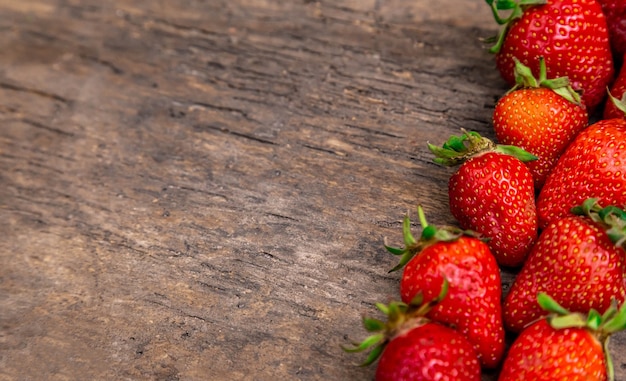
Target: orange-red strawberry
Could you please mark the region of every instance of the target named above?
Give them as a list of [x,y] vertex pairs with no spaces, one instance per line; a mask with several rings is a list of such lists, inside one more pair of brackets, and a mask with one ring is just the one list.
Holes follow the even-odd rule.
[[[626,65],[623,65],[616,80],[611,86],[609,94],[609,100],[606,102],[603,114],[603,119],[608,119],[619,118],[626,119]],[[626,25],[626,18],[624,21]]]
[[520,159],[525,161],[537,159],[536,157],[516,147],[503,145],[498,145],[474,132],[470,132],[460,136],[453,136],[440,147],[429,144],[429,148],[436,155],[435,162],[449,166],[461,164],[457,171],[450,177],[448,186],[449,204],[452,215],[458,220],[462,228],[476,231],[490,239],[487,243],[499,264],[505,266],[518,266],[522,264],[537,236],[537,218],[535,204],[535,194],[532,175],[529,170]]
[[[595,0],[546,0],[543,5],[528,5],[542,1],[487,0],[493,10],[497,22],[508,25],[502,30],[496,45],[490,50],[496,54],[496,64],[502,76],[512,87],[515,83],[514,72],[514,57],[530,68],[536,76],[539,72],[539,57],[544,57],[547,65],[547,74],[549,78],[568,77],[576,90],[581,90],[583,101],[591,111],[602,102],[606,94],[606,89],[614,75],[614,66],[605,16],[599,3]],[[509,18],[502,20],[498,15],[499,10],[512,10]]]
[[373,334],[360,343],[355,343],[355,348],[343,348],[349,352],[360,352],[373,348],[362,365],[370,365],[378,359],[375,381],[481,381],[481,370],[477,356],[471,344],[463,335],[451,328],[429,320],[423,316],[445,295],[445,287],[439,298],[422,305],[422,297],[418,297],[409,304],[398,302],[391,302],[388,306],[377,304],[378,308],[387,316],[387,322],[371,318],[363,318],[364,327]]
[[537,210],[540,228],[544,228],[550,223],[568,215],[571,208],[592,197],[597,198],[602,205],[613,205],[622,206],[626,205],[626,119],[610,119],[597,122],[580,132],[564,152],[548,177],[537,198]]
[[407,215],[403,223],[403,234],[406,247],[403,249],[385,246],[391,253],[402,256],[399,264],[391,271],[399,269],[405,266],[400,284],[400,291],[403,302],[411,301],[421,291],[426,302],[436,298],[446,278],[449,282],[449,290],[446,297],[426,315],[435,321],[455,326],[473,345],[483,366],[487,368],[494,368],[500,363],[504,350],[504,332],[501,308],[501,283],[498,265],[487,245],[470,232],[451,227],[437,228],[427,223],[422,208],[417,209],[423,229],[420,240],[416,241],[410,231],[410,221]]
[[550,326],[546,319],[542,319],[523,331],[514,343],[504,363],[504,367],[498,381],[518,381],[522,380],[545,381],[606,381],[606,369],[603,354],[603,349],[599,341],[583,328],[570,328],[558,330]]
[[594,199],[588,199],[577,211],[584,216],[568,216],[550,224],[543,230],[523,267],[516,278],[503,303],[503,312],[506,329],[516,332],[521,331],[525,326],[542,316],[543,312],[536,303],[536,295],[540,292],[548,293],[559,303],[572,311],[585,312],[593,308],[602,311],[609,307],[613,298],[622,302],[626,297],[626,253],[622,247],[626,238],[626,212],[613,207],[601,209]]
[[556,163],[560,155],[579,132],[588,125],[588,116],[585,106],[580,103],[580,97],[571,87],[566,77],[547,80],[546,75],[546,69],[544,60],[540,58],[540,75],[538,79],[534,78],[529,68],[516,59],[515,69],[517,81],[516,86],[496,102],[493,118],[493,124],[496,136],[500,143],[519,147],[539,158],[526,164],[533,176],[536,191],[542,187],[548,174]]
[[607,344],[611,334],[626,329],[626,307],[618,309],[615,303],[601,315],[593,309],[584,315],[579,313],[572,314],[546,295],[542,294],[537,298],[543,307],[553,313],[529,326],[516,338],[505,359],[498,381],[518,381],[522,380],[543,381],[614,381],[614,371]]

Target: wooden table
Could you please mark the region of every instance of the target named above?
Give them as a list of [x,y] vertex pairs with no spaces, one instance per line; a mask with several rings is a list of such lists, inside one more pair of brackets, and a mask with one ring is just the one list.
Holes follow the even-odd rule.
[[[455,223],[448,210],[446,188],[451,170],[432,164],[426,141],[439,144],[462,127],[493,137],[490,121],[495,101],[507,90],[481,40],[497,32],[489,10],[483,0],[459,1],[389,0],[179,0],[143,1],[121,0],[0,0],[0,380],[371,380],[374,369],[353,366],[364,357],[345,354],[339,346],[365,337],[360,316],[376,314],[374,303],[398,298],[399,273],[387,272],[398,260],[383,249],[383,238],[401,246],[401,217],[421,203],[433,224]],[[626,334],[618,334],[611,343],[619,380],[626,379]],[[503,273],[505,287],[510,284],[514,274]]]

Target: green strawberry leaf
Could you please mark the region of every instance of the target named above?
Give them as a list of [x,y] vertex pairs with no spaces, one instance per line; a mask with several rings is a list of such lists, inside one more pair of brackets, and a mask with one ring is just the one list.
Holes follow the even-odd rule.
[[602,317],[595,309],[591,309],[588,314],[586,323],[586,327],[591,328],[589,329],[597,330],[600,326],[602,323]]
[[422,207],[418,206],[418,213],[421,225],[423,229],[419,241],[416,241],[411,232],[411,223],[408,214],[403,218],[403,238],[406,246],[403,249],[387,245],[386,237],[383,244],[387,251],[397,256],[401,256],[398,264],[388,272],[390,273],[397,271],[403,268],[413,257],[421,252],[425,248],[438,242],[451,242],[455,241],[464,235],[480,239],[482,239],[478,233],[468,230],[464,230],[451,226],[436,227],[428,224]]
[[372,335],[368,337],[360,343],[353,343],[354,347],[352,348],[346,347],[342,347],[345,352],[352,353],[361,352],[366,350],[379,343],[385,339],[385,335],[381,333],[381,334]]
[[418,306],[423,304],[424,298],[423,292],[420,289],[420,291],[416,293],[416,294],[413,298],[410,303],[411,306]]
[[603,226],[608,237],[617,247],[623,247],[626,251],[626,210],[613,206],[601,207],[596,198],[588,198],[580,205],[572,208],[571,212],[576,215],[586,216],[595,222]]
[[605,333],[610,334],[621,331],[626,330],[626,303],[624,303],[614,316],[611,317],[602,327],[602,329]]
[[496,8],[499,10],[505,10],[514,9],[518,4],[516,1],[512,0],[497,0],[495,4]]
[[361,364],[359,365],[363,367],[368,366],[375,362],[380,356],[381,355],[384,348],[384,345],[378,345],[370,352],[365,361]]
[[587,327],[587,322],[584,316],[580,314],[569,314],[571,315],[559,316],[552,316],[548,317],[549,325],[556,329],[573,328],[583,328]]
[[569,314],[569,311],[563,307],[550,296],[544,292],[540,292],[537,297],[537,300],[540,307],[546,311],[559,315],[565,315]]
[[[487,4],[489,5],[496,23],[504,26],[499,32],[497,36],[493,38],[496,42],[488,51],[495,54],[499,52],[504,42],[504,40],[511,24],[517,19],[522,17],[524,10],[530,6],[546,4],[548,0],[521,0],[517,1],[513,0],[486,0]],[[505,17],[501,17],[500,11],[504,11],[511,12]]]
[[364,318],[363,320],[363,324],[366,330],[370,332],[375,332],[380,331],[385,328],[385,323],[378,319],[370,318]]
[[376,303],[376,307],[387,316],[387,323],[378,319],[366,317],[363,318],[363,325],[368,332],[380,332],[369,336],[360,342],[353,342],[351,347],[341,346],[344,351],[350,353],[361,352],[372,348],[364,362],[359,365],[364,366],[369,365],[376,361],[382,353],[385,346],[398,334],[403,332],[408,329],[412,329],[430,321],[424,317],[430,310],[446,296],[449,286],[445,276],[439,296],[427,303],[423,303],[423,294],[421,290],[409,305],[400,301],[392,301],[387,305],[380,303]]
[[383,314],[388,315],[389,315],[389,307],[386,305],[382,303],[376,303],[375,305]]
[[394,247],[389,246],[385,244],[384,247],[391,253],[395,255],[403,255],[405,251],[405,250],[400,248]]
[[497,145],[495,151],[515,157],[522,162],[526,162],[533,161],[538,159],[538,157],[518,147],[510,145]]
[[544,57],[539,57],[539,78],[535,78],[530,68],[526,66],[516,58],[514,58],[515,65],[514,70],[516,85],[507,92],[509,93],[520,88],[539,88],[541,87],[550,89],[560,96],[572,103],[579,105],[581,104],[581,96],[572,88],[568,77],[561,77],[550,79],[547,78],[547,70]]
[[612,95],[608,88],[607,89],[608,95],[610,100],[615,106],[617,109],[625,113],[626,115],[626,93],[622,96],[622,100],[617,98]]

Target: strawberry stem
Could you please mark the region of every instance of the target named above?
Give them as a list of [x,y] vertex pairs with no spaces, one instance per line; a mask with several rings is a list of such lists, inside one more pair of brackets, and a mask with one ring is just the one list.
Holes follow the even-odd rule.
[[514,57],[515,66],[514,71],[516,81],[516,85],[507,92],[507,94],[520,88],[541,88],[541,87],[550,89],[560,96],[572,103],[579,105],[581,104],[581,97],[571,86],[568,77],[561,77],[550,79],[547,78],[547,69],[544,57],[539,57],[539,78],[535,78],[530,68]]
[[[415,298],[408,304],[394,300],[387,305],[380,303],[376,303],[376,307],[387,316],[387,322],[372,318],[364,317],[362,321],[365,328],[368,332],[378,332],[369,336],[360,342],[354,342],[352,347],[341,346],[344,351],[350,353],[362,352],[374,347],[360,366],[368,366],[377,360],[382,353],[385,346],[396,336],[411,329],[423,325],[429,321],[424,316],[434,307],[446,297],[449,287],[449,281],[444,277],[442,287],[438,296],[427,303],[423,303],[423,298]],[[421,291],[417,295],[423,295]]]
[[454,166],[459,165],[473,157],[488,152],[497,152],[516,157],[520,161],[525,162],[539,159],[537,157],[518,147],[509,145],[499,145],[488,139],[473,131],[469,132],[462,128],[463,135],[458,136],[453,135],[440,147],[428,143],[429,150],[435,155],[434,162],[444,166]]
[[597,198],[587,198],[582,204],[571,209],[573,214],[589,217],[594,222],[600,224],[605,230],[610,240],[614,243],[616,247],[621,247],[626,251],[626,210],[613,206],[601,207]]
[[388,272],[392,273],[402,268],[416,255],[429,246],[438,242],[452,242],[464,235],[479,238],[478,233],[468,230],[463,230],[459,228],[451,226],[446,226],[438,227],[428,224],[422,207],[418,205],[418,215],[422,228],[422,232],[419,241],[416,241],[411,232],[411,225],[408,213],[403,220],[403,236],[405,247],[403,248],[388,246],[385,237],[384,247],[391,253],[401,257],[398,264]]

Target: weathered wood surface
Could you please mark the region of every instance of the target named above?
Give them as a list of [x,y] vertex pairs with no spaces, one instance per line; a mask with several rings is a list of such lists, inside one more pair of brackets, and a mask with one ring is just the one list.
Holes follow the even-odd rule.
[[[222,0],[204,1],[0,0],[0,380],[371,380],[374,368],[353,367],[361,358],[344,354],[339,346],[364,337],[360,316],[375,313],[373,303],[397,298],[399,274],[386,273],[397,261],[382,248],[383,237],[401,245],[400,221],[404,213],[421,202],[433,223],[454,223],[447,209],[446,184],[451,171],[432,165],[425,142],[439,143],[462,126],[491,136],[490,118],[495,101],[506,89],[479,39],[496,31],[483,0],[466,1],[366,0]],[[626,379],[626,335],[620,334],[612,342],[618,380]],[[513,275],[503,273],[506,286]]]

